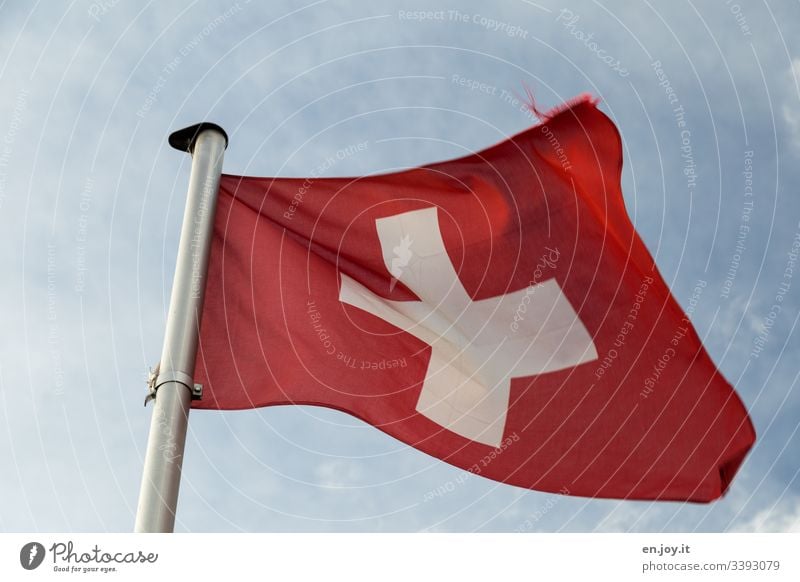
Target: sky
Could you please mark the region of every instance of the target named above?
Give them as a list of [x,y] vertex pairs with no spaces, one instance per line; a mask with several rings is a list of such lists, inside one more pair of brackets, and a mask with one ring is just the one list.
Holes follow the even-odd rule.
[[[713,360],[745,401],[759,437],[726,497],[709,505],[586,499],[529,491],[473,476],[406,446],[344,413],[304,406],[228,412],[192,412],[175,531],[482,531],[657,532],[800,531],[800,333],[800,272],[794,264],[800,241],[800,5],[796,2],[562,2],[429,0],[390,2],[134,2],[130,0],[76,0],[70,3],[18,2],[0,2],[0,414],[0,531],[132,531],[152,407],[143,407],[147,373],[160,354],[191,159],[165,143],[170,131],[207,119],[224,126],[230,138],[223,169],[229,174],[307,176],[339,150],[355,151],[324,170],[327,177],[375,173],[440,161],[487,147],[536,123],[517,98],[529,85],[543,110],[589,91],[620,129],[624,146],[623,191],[628,212],[677,300],[686,308],[698,281],[707,285],[690,316]],[[689,132],[691,158],[674,112],[676,99]],[[785,295],[780,313],[770,315],[779,293]]]

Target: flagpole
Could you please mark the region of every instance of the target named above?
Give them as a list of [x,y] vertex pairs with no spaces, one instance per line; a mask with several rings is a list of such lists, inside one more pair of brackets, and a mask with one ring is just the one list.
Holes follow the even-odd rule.
[[192,154],[192,165],[161,359],[151,377],[149,400],[154,398],[154,403],[135,525],[135,532],[173,532],[191,399],[200,397],[202,388],[194,384],[193,379],[215,210],[224,154],[228,140],[225,130],[213,123],[201,123],[175,132],[168,137],[171,147]]

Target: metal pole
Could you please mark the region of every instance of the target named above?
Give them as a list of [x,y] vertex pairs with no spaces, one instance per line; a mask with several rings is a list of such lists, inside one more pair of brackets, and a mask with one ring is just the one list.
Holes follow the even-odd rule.
[[224,152],[227,146],[227,135],[221,127],[210,123],[201,123],[170,134],[169,142],[172,147],[192,154],[192,165],[161,360],[151,379],[151,397],[155,397],[135,525],[135,532],[173,532],[189,412],[191,400],[200,396],[201,387],[194,385],[193,379],[213,225]]

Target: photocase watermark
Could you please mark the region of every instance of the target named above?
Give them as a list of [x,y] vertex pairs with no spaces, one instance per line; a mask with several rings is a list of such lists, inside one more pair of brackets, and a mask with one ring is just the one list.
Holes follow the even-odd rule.
[[492,96],[498,96],[498,87],[480,80],[472,79],[456,73],[456,74],[451,75],[450,79],[451,83],[461,86],[471,91],[475,91]]
[[588,49],[602,62],[621,77],[626,77],[630,74],[626,67],[622,66],[621,61],[602,48],[594,38],[594,32],[587,33],[580,29],[577,24],[580,20],[580,15],[576,14],[570,9],[562,8],[556,17],[556,22],[560,22],[565,29]]
[[354,357],[338,349],[329,331],[324,327],[321,314],[315,301],[308,299],[307,304],[307,314],[313,330],[325,354],[335,358],[342,366],[352,369],[378,371],[402,368],[409,366],[405,357],[393,359],[369,360]]
[[563,170],[568,171],[572,169],[572,167],[565,150],[564,149],[560,142],[546,123],[541,128],[541,132],[547,138],[548,142],[562,167]]
[[663,88],[672,112],[680,137],[680,149],[683,166],[682,172],[686,179],[686,188],[690,194],[695,190],[697,182],[697,174],[691,138],[691,131],[687,124],[685,111],[659,59],[651,63],[651,67],[655,73],[658,80],[658,84]]
[[512,92],[506,89],[501,89],[496,86],[483,81],[467,77],[460,74],[453,74],[450,78],[451,83],[458,85],[467,89],[472,92],[477,92],[498,98],[504,103],[512,106],[533,121],[537,121],[538,119],[532,110],[529,104],[519,98]]
[[20,553],[20,565],[26,570],[33,570],[39,567],[43,561],[46,554],[44,546],[40,543],[36,542],[29,542],[22,547]]
[[6,190],[8,178],[8,170],[12,158],[13,148],[17,135],[21,128],[22,124],[23,115],[27,107],[27,100],[30,92],[24,88],[17,93],[8,128],[0,144],[0,209],[2,208],[6,195]]
[[725,0],[726,5],[733,16],[741,32],[745,36],[752,36],[752,32],[745,16],[743,13],[740,5],[732,0]]
[[750,229],[749,223],[754,206],[753,197],[753,176],[752,165],[754,153],[751,149],[744,152],[744,169],[742,173],[744,178],[744,199],[736,243],[721,291],[719,298],[728,299],[741,262],[741,258],[746,248],[746,243]]
[[477,13],[467,13],[452,9],[447,10],[418,10],[412,11],[398,10],[398,20],[419,22],[430,21],[451,22],[476,25],[491,32],[500,33],[512,38],[528,39],[529,31],[517,25],[505,21],[499,20]]
[[336,354],[337,350],[329,333],[322,323],[322,316],[318,309],[315,301],[309,299],[307,302],[307,314],[312,325],[312,327],[325,353],[332,356]]
[[791,288],[793,276],[794,272],[798,265],[797,261],[800,254],[800,223],[799,223],[787,255],[787,259],[780,283],[779,284],[774,297],[774,301],[767,314],[763,319],[760,328],[759,334],[754,340],[753,347],[751,351],[750,358],[758,358],[766,346],[769,335],[782,310],[784,300]]
[[136,113],[138,117],[143,119],[158,100],[159,95],[167,85],[170,78],[192,52],[218,28],[235,15],[243,10],[243,5],[249,4],[252,0],[245,0],[237,2],[205,24],[189,41],[182,46],[172,60],[163,66],[159,75]]
[[686,337],[690,328],[690,316],[694,313],[700,297],[707,285],[707,282],[703,280],[698,280],[694,287],[684,315],[679,324],[673,333],[668,345],[653,366],[651,374],[645,379],[643,388],[640,393],[642,399],[648,398],[653,392],[662,374],[677,355],[677,349],[682,340]]
[[47,550],[40,542],[29,542],[22,546],[19,557],[21,567],[26,570],[34,570],[42,566],[49,553],[51,560],[49,569],[56,573],[75,574],[103,574],[120,572],[126,568],[140,567],[156,563],[159,558],[159,554],[154,552],[146,552],[139,549],[132,551],[109,550],[102,548],[97,544],[87,549],[78,548],[72,540],[65,542],[55,542]]
[[648,291],[654,280],[651,276],[645,276],[642,281],[631,306],[622,325],[615,338],[613,345],[606,354],[595,371],[595,375],[596,379],[600,379],[619,356],[619,352],[625,345],[629,334],[633,329],[642,306],[646,298]]
[[390,283],[390,292],[393,290],[400,277],[403,275],[404,269],[409,263],[414,254],[411,248],[413,241],[409,235],[405,235],[401,239],[398,245],[393,247],[393,257],[390,266],[390,273],[392,276]]
[[87,10],[87,14],[97,22],[100,22],[102,17],[119,4],[121,0],[97,0],[90,5]]
[[369,145],[369,141],[363,141],[355,144],[351,144],[339,149],[310,171],[308,176],[302,183],[292,198],[288,208],[282,215],[288,220],[292,220],[295,214],[313,185],[317,178],[324,176],[330,169],[340,162],[367,149]]
[[502,440],[502,442],[464,472],[454,479],[450,480],[427,492],[423,496],[423,501],[428,502],[438,497],[441,497],[456,490],[456,488],[464,483],[473,475],[479,475],[498,457],[520,439],[519,435],[515,431],[512,434]]
[[86,180],[84,187],[79,197],[79,212],[77,229],[75,237],[76,245],[76,275],[74,289],[76,293],[81,294],[85,289],[87,271],[88,273],[87,256],[88,226],[89,222],[89,211],[91,207],[94,187],[94,178],[90,175]]
[[48,349],[53,375],[54,394],[58,396],[62,395],[64,391],[64,373],[62,355],[60,343],[60,332],[58,322],[57,297],[57,269],[56,246],[48,242],[47,249],[46,272],[47,297],[46,309],[48,325],[47,338]]
[[168,463],[172,463],[181,458],[182,455],[179,450],[176,433],[173,428],[173,424],[166,411],[155,406],[154,413],[158,415],[156,425],[165,437],[159,447],[163,459]]
[[340,361],[345,367],[362,370],[371,370],[375,371],[408,367],[407,361],[405,357],[393,359],[370,360],[366,360],[353,357],[340,351],[336,351],[336,359]]
[[536,292],[537,286],[541,281],[546,271],[555,269],[560,256],[560,251],[556,248],[545,247],[546,252],[542,254],[537,262],[529,284],[515,312],[510,328],[512,333],[516,333],[519,329],[519,324],[523,321],[532,297]]
[[707,285],[706,280],[699,279],[695,284],[692,290],[692,293],[688,301],[685,311],[686,316],[691,317],[694,313],[699,302],[700,297]]
[[398,10],[398,19],[403,20],[423,22],[424,21],[446,21],[446,14],[452,11],[438,10],[426,10],[414,11]]
[[203,184],[203,188],[200,200],[193,219],[192,226],[193,227],[190,245],[192,260],[190,295],[192,299],[199,299],[203,292],[202,260],[205,248],[202,238],[202,234],[203,228],[207,220],[210,208],[211,199],[216,193],[214,188],[215,182],[215,177],[207,176]]
[[66,542],[55,542],[48,550],[52,558],[52,571],[59,573],[81,574],[96,573],[115,573],[120,571],[125,567],[133,567],[133,565],[144,565],[156,563],[159,557],[159,553],[145,552],[141,550],[131,551],[107,551],[96,544],[87,550],[77,550],[75,545],[71,540]]
[[546,502],[535,510],[515,529],[515,533],[523,533],[531,531],[537,523],[555,508],[563,498],[562,495],[570,495],[570,490],[566,486],[559,488],[558,492],[561,496],[555,495],[551,495]]

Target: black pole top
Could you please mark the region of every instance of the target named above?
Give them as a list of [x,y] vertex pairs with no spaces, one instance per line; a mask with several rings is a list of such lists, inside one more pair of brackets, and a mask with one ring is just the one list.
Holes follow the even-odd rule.
[[216,124],[208,122],[202,122],[176,131],[170,134],[168,141],[171,147],[180,151],[192,153],[197,138],[203,131],[210,130],[215,130],[221,133],[225,139],[225,148],[227,148],[228,142],[228,138],[227,134],[223,128]]

